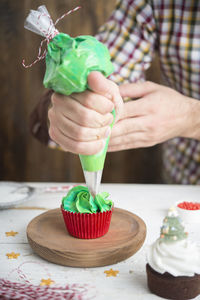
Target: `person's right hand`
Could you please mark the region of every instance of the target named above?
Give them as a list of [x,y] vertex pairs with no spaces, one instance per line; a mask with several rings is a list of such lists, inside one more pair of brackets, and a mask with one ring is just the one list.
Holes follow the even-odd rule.
[[100,73],[95,71],[90,73],[88,77],[88,83],[91,90],[87,90],[81,93],[75,93],[69,96],[53,93],[51,100],[53,106],[49,109],[48,116],[50,122],[49,133],[51,139],[59,145],[63,150],[78,154],[89,155],[95,154],[102,150],[105,145],[106,138],[111,134],[110,125],[113,121],[113,116],[111,113],[115,107],[116,113],[116,119],[118,119],[123,109],[123,102],[119,92],[118,86],[111,81],[107,79]]

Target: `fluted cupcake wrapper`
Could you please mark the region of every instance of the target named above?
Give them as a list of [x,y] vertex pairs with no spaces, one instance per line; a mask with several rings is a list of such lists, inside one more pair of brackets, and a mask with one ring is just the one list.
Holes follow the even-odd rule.
[[61,207],[61,208],[65,224],[69,234],[75,237],[82,239],[94,239],[100,237],[104,235],[108,232],[111,220],[112,214],[112,210],[111,210],[104,212],[99,212],[90,214],[82,213],[75,213],[64,210],[62,206]]

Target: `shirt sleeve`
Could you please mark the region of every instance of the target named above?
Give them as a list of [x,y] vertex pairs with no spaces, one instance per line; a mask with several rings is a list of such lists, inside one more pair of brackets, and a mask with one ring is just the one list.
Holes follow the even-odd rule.
[[153,14],[152,6],[148,2],[147,0],[118,0],[116,6],[116,7],[108,21],[102,26],[100,28],[96,38],[108,47],[114,67],[114,72],[109,78],[119,84],[123,82],[135,82],[144,80],[144,71],[150,66],[156,46],[156,26]]

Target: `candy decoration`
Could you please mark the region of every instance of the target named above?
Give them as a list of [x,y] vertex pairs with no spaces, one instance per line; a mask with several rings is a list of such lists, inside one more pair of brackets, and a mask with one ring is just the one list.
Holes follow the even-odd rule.
[[118,270],[113,270],[112,268],[109,270],[104,271],[104,272],[106,275],[106,277],[116,277],[119,272]]
[[174,207],[169,210],[168,215],[164,218],[163,222],[163,226],[161,227],[160,238],[163,240],[161,241],[169,242],[173,242],[178,240],[182,240],[188,237],[186,232],[184,232],[184,227],[182,221],[178,215],[178,214],[175,208]]
[[179,203],[178,206],[180,208],[187,210],[200,210],[200,203],[196,202],[181,202],[183,203]]
[[40,287],[41,286],[51,286],[49,285],[56,283],[54,281],[49,278],[47,279],[41,279]]
[[16,236],[14,235],[18,234],[18,232],[14,232],[13,230],[9,232],[5,232],[5,233],[7,237],[12,236]]
[[20,254],[19,253],[11,252],[12,253],[8,253],[5,255],[9,258],[7,259],[17,259],[19,255],[20,257]]

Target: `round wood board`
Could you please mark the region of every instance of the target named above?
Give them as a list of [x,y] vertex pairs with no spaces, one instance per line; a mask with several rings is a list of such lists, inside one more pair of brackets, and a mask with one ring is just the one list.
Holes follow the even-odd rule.
[[54,209],[46,212],[33,219],[29,224],[27,228],[27,237],[30,245],[34,252],[43,258],[51,262],[62,265],[74,267],[96,267],[110,265],[124,260],[128,258],[138,251],[144,242],[146,235],[146,226],[142,219],[129,211],[117,208],[114,208],[110,228],[107,234],[101,238],[87,240],[75,238],[69,235],[65,226],[62,214],[60,209]]

